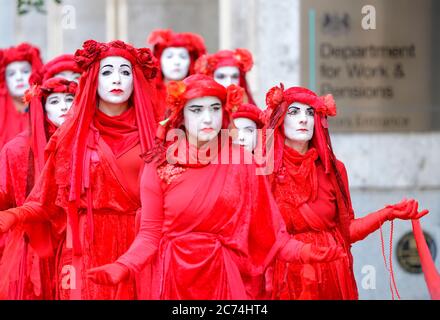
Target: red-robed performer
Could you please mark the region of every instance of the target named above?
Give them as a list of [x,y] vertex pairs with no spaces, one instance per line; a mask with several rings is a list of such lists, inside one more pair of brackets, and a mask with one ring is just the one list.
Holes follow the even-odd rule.
[[162,121],[166,115],[166,84],[170,81],[180,81],[190,75],[194,74],[194,65],[199,57],[206,53],[206,48],[204,40],[200,35],[188,32],[176,33],[169,29],[157,29],[150,34],[147,40],[148,44],[152,46],[154,55],[160,61],[161,72],[157,80],[157,86],[159,97],[160,107],[157,111],[156,116],[158,121]]
[[253,68],[253,58],[251,53],[247,49],[239,48],[233,51],[231,50],[221,50],[214,54],[204,55],[198,59],[195,65],[195,69],[196,73],[208,75],[213,77],[215,81],[227,87],[231,84],[239,85],[241,87],[245,89],[245,102],[255,105],[248,83],[246,79],[246,74]]
[[300,87],[293,87],[286,90],[281,86],[270,89],[266,97],[268,122],[266,127],[274,130],[273,140],[269,137],[268,143],[273,143],[274,151],[274,173],[270,178],[274,196],[286,223],[288,232],[297,240],[322,246],[339,245],[345,249],[346,257],[333,262],[308,264],[300,263],[287,263],[278,259],[274,272],[274,299],[358,299],[358,293],[353,271],[353,260],[350,251],[352,243],[363,239],[376,230],[386,221],[397,219],[418,219],[429,212],[425,210],[418,212],[418,203],[414,200],[405,200],[397,204],[388,206],[362,218],[355,219],[351,203],[346,170],[342,162],[338,161],[333,153],[328,129],[327,116],[336,116],[336,107],[332,95],[320,97],[310,90]]
[[230,110],[239,105],[241,88],[234,86],[228,88],[228,96],[225,88],[210,77],[202,75],[193,75],[178,83],[169,83],[168,105],[173,112],[158,136],[177,134],[178,139],[165,144],[160,138],[158,144],[146,157],[146,163],[141,182],[142,213],[140,230],[130,249],[115,262],[89,271],[89,276],[99,283],[114,284],[142,270],[146,264],[152,263],[151,299],[241,299],[266,297],[265,268],[277,256],[288,261],[319,261],[339,258],[343,249],[337,246],[323,247],[309,246],[290,238],[272,196],[265,176],[256,175],[256,165],[230,161],[232,156],[248,154],[243,148],[231,144],[227,129],[230,116]]
[[11,47],[0,51],[0,150],[9,141],[17,135],[28,128],[29,124],[29,119],[27,107],[23,101],[23,97],[26,90],[29,89],[29,79],[32,72],[41,68],[42,66],[39,49],[27,43],[23,43],[15,47]]
[[[150,149],[154,141],[156,129],[154,116],[155,76],[159,70],[157,61],[149,49],[137,49],[121,41],[104,43],[88,40],[75,54],[75,59],[83,71],[77,95],[72,108],[73,114],[52,137],[46,149],[48,157],[42,173],[34,188],[23,206],[0,212],[0,231],[4,232],[21,222],[49,221],[54,235],[63,235],[64,242],[57,253],[57,291],[59,299],[103,299],[134,298],[134,289],[131,280],[117,287],[99,286],[87,279],[85,270],[114,261],[130,247],[135,235],[135,213],[140,208],[139,181],[143,161],[139,156]],[[40,256],[50,255],[53,249],[47,235],[30,236],[30,243]]]
[[[26,92],[26,99],[29,103],[29,110],[31,121],[30,129],[20,134],[5,145],[0,154],[0,211],[23,205],[27,196],[32,189],[44,166],[44,149],[49,139],[64,121],[64,117],[72,105],[77,86],[77,84],[61,78],[53,78],[44,82],[42,86],[34,86]],[[0,264],[0,299],[53,299],[52,293],[51,276],[53,272],[50,259],[40,261],[38,255],[28,244],[28,236],[24,225],[19,225],[10,232],[7,238],[3,255]],[[44,226],[38,226],[39,230],[44,232]],[[30,231],[32,233],[37,226],[33,225]]]

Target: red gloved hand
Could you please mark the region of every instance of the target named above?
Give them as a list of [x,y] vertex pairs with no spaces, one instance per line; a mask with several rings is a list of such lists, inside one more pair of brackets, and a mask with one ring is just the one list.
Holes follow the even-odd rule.
[[388,216],[388,220],[398,219],[407,220],[414,220],[419,219],[425,215],[429,213],[429,210],[418,211],[418,202],[413,199],[408,200],[404,200],[398,204],[385,207],[391,209]]
[[87,271],[87,275],[88,279],[98,284],[112,286],[116,285],[121,282],[125,280],[129,275],[129,269],[125,266],[119,263],[113,263],[107,264],[102,266],[90,269]]
[[318,246],[311,244],[306,244],[301,248],[300,256],[301,262],[305,264],[312,263],[329,262],[346,257],[346,253],[345,253],[343,248],[339,246],[334,246],[324,247]]
[[14,225],[17,221],[17,217],[13,214],[7,211],[0,211],[0,234],[8,232]]
[[400,203],[386,206],[386,207],[375,212],[369,214],[364,217],[352,220],[350,226],[350,239],[352,243],[363,239],[370,234],[378,229],[386,221],[397,219],[401,219],[405,220],[412,219],[418,219],[430,212],[427,210],[418,211],[418,202],[413,199],[408,200],[404,199]]

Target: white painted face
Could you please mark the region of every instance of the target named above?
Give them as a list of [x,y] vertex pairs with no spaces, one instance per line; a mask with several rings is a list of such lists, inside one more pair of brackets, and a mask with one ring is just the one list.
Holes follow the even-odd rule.
[[312,139],[314,131],[314,109],[307,105],[301,103],[295,102],[288,107],[287,114],[284,120],[284,133],[287,139],[304,142],[309,141]]
[[223,114],[221,101],[219,98],[211,96],[201,97],[192,99],[187,102],[184,107],[184,124],[189,136],[189,141],[195,142],[195,141],[204,143],[209,141],[216,137],[220,131],[222,127]]
[[187,49],[183,47],[167,47],[162,53],[160,61],[161,65],[162,72],[166,80],[170,80],[177,81],[183,80],[188,74],[191,61],[189,53]]
[[79,83],[80,73],[78,73],[68,70],[64,71],[63,71],[54,75],[54,77],[57,77],[65,79],[71,81],[75,81],[73,82]]
[[234,118],[234,124],[238,131],[238,135],[233,141],[233,143],[244,146],[248,151],[252,152],[255,148],[257,144],[258,132],[257,128],[257,124],[252,120],[247,118]]
[[29,84],[29,80],[32,70],[32,65],[27,61],[16,61],[7,65],[6,70],[6,80],[7,86],[9,93],[12,97],[22,97],[27,89],[31,86]]
[[238,67],[234,66],[224,66],[216,69],[214,73],[214,80],[225,87],[227,87],[232,84],[239,85],[240,71]]
[[45,105],[45,110],[47,114],[48,118],[52,123],[58,127],[65,121],[65,116],[71,107],[74,99],[74,97],[72,94],[64,93],[52,93],[47,97]]
[[131,62],[124,58],[119,56],[110,56],[100,60],[100,68],[98,80],[98,95],[105,102],[113,104],[121,104],[127,102],[133,91],[133,75]]

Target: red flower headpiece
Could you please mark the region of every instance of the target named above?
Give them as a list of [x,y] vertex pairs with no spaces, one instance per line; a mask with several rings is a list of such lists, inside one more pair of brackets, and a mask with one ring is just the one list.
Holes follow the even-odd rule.
[[232,113],[232,117],[233,119],[242,118],[246,118],[251,120],[255,122],[256,123],[258,128],[261,129],[265,124],[265,120],[264,113],[260,108],[253,104],[245,103],[241,104],[236,112]]
[[65,54],[57,57],[51,60],[44,65],[41,69],[36,72],[33,72],[31,76],[30,83],[36,84],[40,84],[51,78],[55,77],[56,74],[66,71],[71,71],[75,73],[82,73],[82,71],[76,63],[74,55],[70,54]]
[[186,48],[193,59],[195,60],[202,55],[206,53],[206,47],[203,39],[200,35],[193,33],[187,32],[179,33],[175,33],[169,29],[159,29],[152,32],[149,37],[147,41],[149,44],[153,46],[154,55],[159,59],[164,49],[170,47],[182,47]]
[[221,50],[214,54],[209,55],[205,55],[198,59],[195,67],[196,73],[212,76],[216,70],[220,67],[229,66],[235,66],[239,68],[241,73],[245,73],[251,70],[253,65],[253,61],[252,54],[246,49],[239,48],[234,51],[228,50]]
[[103,59],[103,58],[111,56],[120,56],[125,58],[131,62],[133,66],[137,65],[141,68],[146,79],[151,79],[157,76],[159,68],[158,61],[152,54],[150,49],[146,48],[136,48],[119,40],[114,41],[107,43],[102,43],[92,40],[88,40],[83,45],[83,49],[77,50],[75,54],[75,60],[79,68],[84,71],[88,70],[92,64]]
[[28,61],[32,66],[32,71],[38,70],[42,67],[42,63],[40,55],[40,52],[38,48],[27,43],[22,43],[17,46],[2,50],[2,54],[0,54],[0,84],[5,82],[5,72],[6,68],[10,63],[18,61]]
[[76,82],[71,81],[61,78],[51,78],[47,80],[41,85],[32,85],[31,88],[26,91],[24,97],[24,103],[30,103],[33,98],[37,98],[42,99],[42,103],[51,93],[69,93],[75,95],[78,85]]

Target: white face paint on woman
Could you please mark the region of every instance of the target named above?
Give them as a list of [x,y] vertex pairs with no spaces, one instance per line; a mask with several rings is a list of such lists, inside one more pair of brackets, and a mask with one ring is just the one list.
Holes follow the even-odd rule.
[[252,152],[255,148],[257,144],[258,132],[257,128],[257,124],[252,120],[247,118],[234,118],[234,124],[238,131],[238,135],[234,138],[233,143],[244,146],[248,151]]
[[54,75],[54,77],[57,77],[65,79],[69,81],[73,81],[77,83],[79,83],[80,73],[78,73],[68,70],[64,70],[66,71],[63,71]]
[[162,72],[166,80],[170,80],[177,81],[183,80],[188,74],[191,61],[189,53],[187,49],[183,47],[167,47],[162,53],[160,61],[161,65]]
[[213,76],[215,81],[225,87],[227,87],[232,84],[239,85],[240,71],[238,67],[234,66],[224,66],[216,69]]
[[52,93],[47,97],[45,105],[45,109],[48,118],[55,126],[59,127],[65,120],[65,116],[71,107],[74,99],[74,95],[67,93]]
[[98,95],[104,102],[112,104],[121,104],[127,102],[133,91],[133,75],[131,62],[124,58],[119,56],[110,56],[100,60],[100,68],[98,80]]
[[313,136],[314,130],[314,109],[307,105],[298,102],[294,102],[288,107],[287,114],[284,120],[284,133],[287,139],[294,141],[306,142],[311,140]]
[[9,93],[12,97],[17,98],[22,97],[27,89],[31,86],[29,84],[29,80],[32,70],[32,65],[27,61],[16,61],[7,65],[6,70],[6,80],[7,86]]
[[189,141],[194,145],[199,145],[208,142],[217,136],[222,127],[223,114],[221,101],[219,98],[212,96],[201,97],[192,99],[187,102],[184,107],[184,123],[188,136]]

